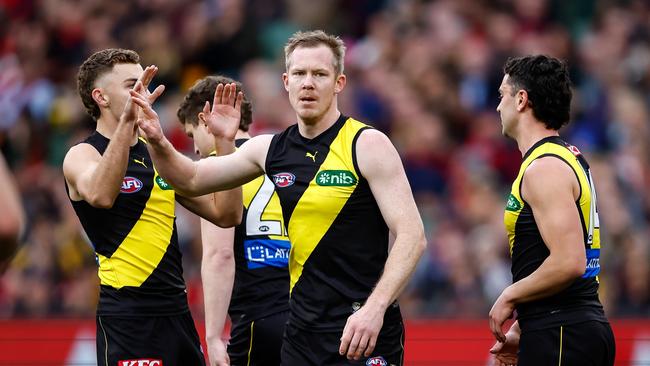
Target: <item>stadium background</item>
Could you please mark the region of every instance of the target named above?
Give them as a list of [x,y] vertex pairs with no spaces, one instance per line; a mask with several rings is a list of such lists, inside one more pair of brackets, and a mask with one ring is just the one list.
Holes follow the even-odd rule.
[[[650,365],[650,196],[646,187],[650,185],[650,5],[647,1],[533,0],[376,0],[216,0],[194,1],[170,0],[108,1],[99,0],[0,0],[0,146],[15,174],[29,219],[23,245],[7,273],[0,278],[0,364],[93,364],[93,318],[98,282],[92,249],[86,241],[64,191],[61,163],[67,149],[94,129],[94,122],[85,113],[75,86],[77,68],[91,52],[108,47],[132,48],[141,54],[142,64],[156,64],[160,70],[154,81],[168,87],[156,106],[169,138],[180,149],[193,156],[191,141],[185,137],[174,114],[184,92],[196,79],[211,73],[223,73],[241,80],[254,107],[253,134],[279,131],[295,120],[281,82],[284,42],[295,30],[320,29],[341,35],[348,47],[345,67],[349,83],[339,99],[341,110],[386,132],[400,151],[424,222],[429,246],[400,302],[408,321],[407,364],[484,364],[491,340],[486,317],[493,301],[510,281],[508,250],[502,222],[505,197],[522,159],[515,145],[501,136],[499,117],[495,111],[503,61],[514,54],[545,53],[568,61],[575,86],[571,125],[561,133],[587,155],[596,178],[603,237],[601,299],[617,333],[619,364]],[[196,218],[179,208],[178,224],[192,311],[199,324],[203,320],[198,225]],[[71,357],[73,347],[79,347],[91,357]],[[67,354],[55,360],[54,354],[65,347]]]

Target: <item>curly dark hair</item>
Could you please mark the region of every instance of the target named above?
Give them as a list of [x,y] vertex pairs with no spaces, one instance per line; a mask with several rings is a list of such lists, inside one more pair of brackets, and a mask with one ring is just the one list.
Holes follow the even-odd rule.
[[[224,84],[235,83],[237,93],[242,91],[242,84],[228,77],[220,75],[208,76],[199,80],[191,87],[181,103],[177,111],[177,117],[182,124],[190,123],[195,126],[198,125],[198,113],[202,111],[206,101],[210,101],[211,105],[218,84]],[[241,116],[239,129],[243,131],[248,131],[249,127],[252,122],[252,103],[244,96],[241,107]]]
[[95,83],[98,78],[104,74],[111,71],[114,65],[119,64],[137,64],[141,61],[139,55],[134,51],[126,49],[119,49],[113,48],[99,51],[91,55],[80,67],[77,78],[77,85],[79,94],[88,114],[96,120],[100,117],[100,109],[92,97],[92,91],[95,87]]
[[513,95],[519,90],[524,89],[528,94],[528,98],[532,108],[534,117],[545,124],[549,129],[558,130],[569,122],[570,116],[570,107],[572,96],[571,83],[566,63],[558,59],[543,55],[531,55],[508,59],[503,69],[504,73],[510,76],[508,81],[513,87]]

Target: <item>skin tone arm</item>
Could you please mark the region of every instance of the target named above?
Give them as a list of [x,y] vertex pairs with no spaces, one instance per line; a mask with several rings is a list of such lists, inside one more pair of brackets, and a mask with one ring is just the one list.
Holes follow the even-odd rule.
[[163,134],[157,114],[143,97],[136,92],[130,91],[134,101],[143,109],[143,118],[137,121],[143,135],[149,142],[147,147],[159,170],[159,174],[180,194],[187,197],[191,197],[234,188],[248,182],[264,173],[263,168],[272,135],[262,135],[252,138],[238,150],[229,155],[203,159],[195,162],[176,151]]
[[516,365],[518,361],[518,354],[517,356],[521,331],[517,320],[515,321],[508,332],[505,334],[506,340],[505,342],[497,341],[490,350],[490,353],[494,355],[494,366],[505,366]]
[[0,189],[0,202],[2,202],[2,215],[0,215],[0,274],[2,274],[16,250],[18,246],[19,239],[24,227],[25,220],[25,216],[18,191],[4,159],[2,153],[0,153],[0,185],[3,189]]
[[358,359],[362,356],[369,357],[374,349],[378,336],[383,324],[383,320],[387,307],[395,301],[410,277],[426,246],[423,225],[399,156],[393,145],[385,135],[375,130],[362,131],[357,143],[357,158],[360,171],[367,180],[384,218],[391,232],[395,234],[395,240],[385,265],[384,272],[364,305],[349,317],[343,332],[339,351],[341,355],[347,355],[348,359]]
[[529,276],[507,287],[498,298],[489,313],[490,327],[496,339],[502,342],[506,341],[502,328],[504,322],[511,317],[516,304],[532,301],[550,296],[564,289],[585,272],[586,256],[582,228],[575,202],[579,194],[579,186],[574,173],[570,167],[559,159],[552,157],[544,157],[536,160],[526,169],[522,185],[522,196],[530,205],[543,240],[550,252],[549,257]]
[[201,232],[203,253],[201,267],[201,273],[203,285],[206,329],[206,337],[210,366],[226,366],[230,364],[225,341],[222,336],[232,292],[235,274],[235,266],[233,245],[234,237],[234,228],[224,229],[216,227],[205,220],[201,220]]
[[[241,93],[234,100],[235,83],[228,85],[219,84],[215,91],[212,108],[207,100],[203,110],[198,116],[199,122],[207,125],[214,139],[214,148],[219,156],[227,155],[235,151],[234,141],[238,130],[241,116]],[[202,196],[194,198],[188,198],[181,196],[177,196],[177,201],[194,213],[221,227],[231,227],[240,223],[243,211],[241,186],[229,190],[216,192],[211,195]]]
[[[90,144],[79,144],[70,149],[63,162],[63,172],[69,187],[71,200],[84,200],[94,207],[99,208],[111,208],[120,191],[121,184],[125,174],[128,163],[129,148],[135,136],[135,123],[138,116],[138,106],[132,103],[132,98],[129,98],[112,137],[105,152],[102,156]],[[163,91],[165,87],[159,86],[152,94],[146,93],[146,88],[158,69],[153,66],[148,66],[144,71],[134,88],[142,93],[149,103],[153,103]]]

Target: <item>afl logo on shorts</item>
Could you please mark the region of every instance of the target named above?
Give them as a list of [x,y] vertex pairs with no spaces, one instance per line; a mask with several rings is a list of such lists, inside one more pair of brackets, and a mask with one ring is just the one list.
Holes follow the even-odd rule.
[[368,366],[388,366],[388,364],[386,360],[383,357],[379,356],[378,357],[374,357],[370,358],[367,360],[365,365]]
[[281,173],[280,173],[273,175],[273,180],[275,185],[280,188],[284,188],[293,185],[295,182],[295,175],[291,173],[285,172]]
[[133,177],[128,177],[128,176],[123,179],[123,181],[120,190],[121,193],[129,193],[127,194],[139,192],[143,186],[142,182],[138,179]]

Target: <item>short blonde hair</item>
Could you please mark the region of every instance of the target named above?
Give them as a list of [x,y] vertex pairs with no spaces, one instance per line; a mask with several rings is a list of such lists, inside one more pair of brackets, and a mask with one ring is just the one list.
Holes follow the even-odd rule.
[[288,71],[289,67],[289,57],[297,47],[305,47],[309,48],[324,45],[330,48],[334,56],[333,66],[338,75],[342,74],[344,69],[344,60],[346,47],[343,41],[337,36],[328,34],[321,30],[304,32],[300,31],[293,34],[284,47],[285,55],[285,66]]

